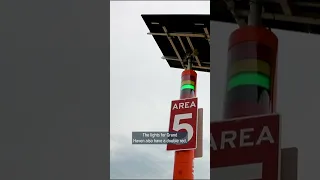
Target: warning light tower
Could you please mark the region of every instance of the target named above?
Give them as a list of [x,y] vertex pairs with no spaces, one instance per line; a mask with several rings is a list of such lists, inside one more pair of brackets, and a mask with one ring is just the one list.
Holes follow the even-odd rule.
[[[167,60],[170,67],[175,68],[184,69],[181,76],[180,98],[179,102],[186,102],[192,100],[196,101],[197,104],[196,92],[197,88],[197,71],[210,72],[209,45],[210,38],[209,31],[209,17],[205,15],[142,15],[143,18],[151,33],[147,33],[153,36],[163,54],[163,59]],[[179,145],[167,146],[167,150],[175,150],[173,177],[174,180],[194,180],[194,169],[193,164],[194,158],[198,158],[202,157],[202,120],[203,113],[202,109],[195,108],[196,110],[187,114],[191,115],[189,120],[178,121],[178,125],[188,132],[188,127],[192,128],[196,135],[187,144]],[[175,118],[170,118],[170,125],[169,130],[172,130],[172,124],[171,120]]]
[[[194,179],[193,174],[193,170],[194,150],[192,149],[190,150],[175,151],[174,167],[173,174],[173,178],[174,180],[185,179]],[[188,64],[185,70],[182,72],[181,81],[180,99],[184,99],[196,97],[196,87],[197,73],[193,70],[192,69],[192,60],[193,56],[187,57],[187,59]]]

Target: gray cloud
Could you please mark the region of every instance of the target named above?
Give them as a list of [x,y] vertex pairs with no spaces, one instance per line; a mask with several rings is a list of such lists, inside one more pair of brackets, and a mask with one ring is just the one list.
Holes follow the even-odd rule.
[[[137,179],[169,179],[172,172],[172,167],[173,154],[169,152],[166,152],[164,145],[135,145],[127,144],[127,145],[120,147],[111,150],[111,162],[110,164],[111,178],[118,179],[128,179],[132,178]],[[121,138],[125,139],[128,137],[123,137]]]
[[[111,174],[111,178],[116,179],[128,179],[132,178],[137,179],[168,179],[172,178],[174,156],[174,152],[167,152],[165,149],[165,145],[140,145],[122,144],[115,140],[118,139],[127,140],[125,141],[132,140],[125,136],[119,136],[116,138],[111,138],[111,164],[110,168]],[[194,163],[195,165],[195,175],[196,179],[208,179],[210,173],[209,168],[209,159],[210,155],[209,150],[209,139],[204,139],[204,157],[200,159],[195,159]]]

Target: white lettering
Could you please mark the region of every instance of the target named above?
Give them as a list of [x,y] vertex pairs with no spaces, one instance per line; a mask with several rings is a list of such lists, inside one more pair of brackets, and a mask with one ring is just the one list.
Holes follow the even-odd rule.
[[185,108],[189,108],[189,102],[185,102]]
[[133,143],[144,143],[146,141],[142,139],[142,140],[137,139],[139,140],[136,139],[133,139]]
[[172,110],[179,109],[186,109],[196,107],[196,103],[193,101],[189,102],[187,102],[175,103],[172,108]]
[[172,110],[177,109],[178,109],[177,103],[176,105],[175,103],[172,109]]
[[209,135],[211,135],[210,140],[210,145],[213,149],[214,150],[216,151],[217,150],[217,146],[212,134]]
[[196,105],[194,101],[192,101],[190,107],[190,108],[195,107],[196,107]]
[[[249,128],[241,129],[237,131],[221,131],[220,144],[217,138],[210,134],[210,145],[211,147],[214,151],[221,150],[228,148],[247,147],[249,147],[257,145],[261,145],[262,142],[266,141],[272,144],[275,142],[274,138],[273,138],[269,128],[268,126],[264,126],[258,136],[253,137],[253,134],[255,130],[254,128]],[[238,134],[240,135],[239,139],[237,139]],[[217,145],[217,141],[218,143],[219,147]],[[228,144],[229,146],[226,145]]]
[[[152,138],[159,137],[160,137],[160,134],[158,133],[149,133],[149,134]],[[149,137],[149,136],[148,135],[148,137]]]
[[[235,145],[233,141],[234,141],[237,136],[236,131],[224,131],[223,133],[222,131],[221,142],[220,149],[224,149],[225,148],[225,144],[228,143],[231,148],[235,148]],[[228,136],[229,134],[229,138]]]
[[240,132],[240,147],[242,147],[253,146],[254,144],[254,142],[246,142],[244,141],[250,139],[251,136],[248,134],[244,134],[246,133],[255,131],[254,130],[253,128],[249,128],[247,129],[241,129]]
[[260,145],[262,141],[269,141],[271,144],[274,143],[274,140],[268,127],[266,126],[264,126],[261,133],[260,134],[260,135],[256,144],[259,145]]

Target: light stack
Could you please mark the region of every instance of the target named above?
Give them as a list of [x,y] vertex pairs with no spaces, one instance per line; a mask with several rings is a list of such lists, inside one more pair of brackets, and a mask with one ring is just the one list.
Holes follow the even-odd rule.
[[276,36],[269,30],[263,27],[257,27],[249,26],[247,27],[239,28],[231,34],[229,42],[228,59],[227,85],[226,89],[224,117],[228,119],[230,118],[265,114],[273,112],[274,108],[273,101],[275,97],[275,80],[276,62],[278,41]]
[[182,99],[196,97],[196,85],[197,73],[193,70],[185,70],[182,72],[181,81],[181,86],[180,99]]

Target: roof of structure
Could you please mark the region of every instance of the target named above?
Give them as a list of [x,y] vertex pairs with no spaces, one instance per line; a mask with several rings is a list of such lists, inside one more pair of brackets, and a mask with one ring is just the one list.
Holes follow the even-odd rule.
[[143,18],[150,31],[150,33],[154,38],[159,47],[163,54],[163,59],[167,60],[170,67],[177,68],[184,68],[187,64],[186,57],[194,52],[197,52],[194,57],[193,65],[193,69],[199,71],[210,72],[210,58],[209,45],[210,37],[209,33],[210,31],[210,21],[208,15],[142,15]]
[[[197,52],[193,62],[193,69],[206,72],[210,72],[210,20],[221,22],[234,23],[240,26],[243,24],[247,24],[247,17],[249,13],[249,4],[253,2],[253,0],[210,0],[210,15],[141,15],[150,31],[151,36],[152,35],[163,54],[162,58],[166,60],[171,68],[185,68],[187,63],[185,58],[193,52]],[[309,0],[260,0],[263,4],[262,21],[263,25],[270,28],[316,34],[320,34],[320,2],[317,2]]]
[[[305,33],[320,34],[320,0],[319,2],[308,0],[260,0],[263,4],[262,22],[264,26],[271,28],[292,31],[304,32]],[[247,17],[249,13],[249,5],[252,0],[210,0],[210,20],[222,22],[237,23],[239,24],[241,22],[236,22],[235,16],[246,23],[248,18]],[[234,10],[234,14],[231,13],[230,8]],[[228,1],[230,3],[225,3]]]

